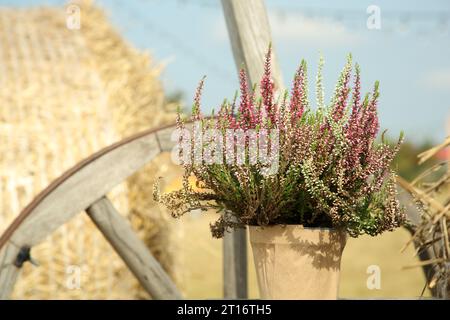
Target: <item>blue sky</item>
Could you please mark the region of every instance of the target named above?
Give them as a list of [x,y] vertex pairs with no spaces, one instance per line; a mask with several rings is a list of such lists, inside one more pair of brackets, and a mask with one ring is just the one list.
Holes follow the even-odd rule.
[[[417,142],[429,141],[438,142],[448,134],[446,130],[450,117],[450,1],[441,0],[417,1],[378,1],[370,0],[324,1],[320,0],[282,1],[266,0],[275,48],[279,58],[285,82],[288,86],[300,59],[305,58],[308,63],[312,84],[320,51],[326,60],[324,71],[326,97],[330,97],[336,80],[348,53],[352,53],[354,60],[361,65],[364,90],[370,90],[374,81],[379,79],[381,94],[379,108],[382,127],[388,129],[391,136],[395,136],[404,129],[407,139]],[[205,111],[218,106],[225,97],[232,97],[238,87],[235,67],[219,0],[131,0],[127,1],[107,0],[97,0],[108,13],[113,23],[129,42],[141,49],[147,50],[160,62],[166,64],[163,79],[167,93],[182,89],[189,103],[198,81],[204,75],[208,75],[203,98]],[[365,26],[368,15],[365,9],[370,5],[377,5],[381,10],[381,30],[370,30]],[[57,0],[37,1],[28,0],[10,1],[0,0],[0,5],[22,5],[61,4],[66,2]]]

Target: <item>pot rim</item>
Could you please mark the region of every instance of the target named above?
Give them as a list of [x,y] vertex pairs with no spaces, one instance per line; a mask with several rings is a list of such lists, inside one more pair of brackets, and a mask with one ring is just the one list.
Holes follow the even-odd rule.
[[[320,228],[313,228],[303,227],[303,225],[283,225],[264,226],[249,226],[250,242],[253,243],[263,243],[267,244],[271,243],[286,244],[294,244],[296,239],[308,239],[308,241],[317,242],[340,242],[345,244],[348,235],[344,229]],[[325,238],[322,237],[326,234]]]
[[277,227],[286,228],[292,227],[293,228],[299,228],[307,230],[315,230],[334,231],[342,231],[343,229],[336,228],[320,227],[306,227],[301,224],[277,224],[273,225],[268,225],[264,226],[258,225],[248,225],[249,228],[256,229],[273,228]]

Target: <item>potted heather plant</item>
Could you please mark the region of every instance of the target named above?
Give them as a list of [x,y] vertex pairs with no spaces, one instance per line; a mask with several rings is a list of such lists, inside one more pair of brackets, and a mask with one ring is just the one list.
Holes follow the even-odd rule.
[[[381,136],[381,142],[376,142],[379,125],[377,114],[378,82],[372,92],[361,98],[360,87],[360,71],[357,64],[352,80],[352,61],[350,56],[340,76],[330,103],[325,106],[321,72],[324,59],[320,59],[316,82],[316,109],[311,109],[308,98],[306,62],[302,61],[294,77],[290,95],[286,92],[278,98],[271,75],[271,55],[270,48],[265,60],[264,73],[258,88],[250,88],[244,71],[240,71],[240,99],[222,103],[217,115],[207,118],[200,112],[200,100],[203,84],[202,79],[196,93],[190,122],[178,117],[178,148],[175,154],[185,170],[182,189],[163,195],[155,185],[154,198],[168,207],[175,218],[193,210],[216,209],[221,215],[211,227],[212,235],[219,238],[230,229],[249,226],[250,235],[261,297],[272,299],[336,299],[338,290],[340,262],[347,236],[357,237],[363,234],[374,236],[400,226],[406,219],[396,197],[395,175],[389,167],[402,141],[402,134],[396,146],[388,145]],[[350,86],[354,82],[352,97]]]

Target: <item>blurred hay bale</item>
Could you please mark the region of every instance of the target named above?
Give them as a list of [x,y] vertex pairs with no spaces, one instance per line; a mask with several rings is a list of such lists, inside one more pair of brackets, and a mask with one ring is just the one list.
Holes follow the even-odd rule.
[[[113,115],[114,126],[119,134],[124,137],[151,127],[155,127],[168,123],[173,123],[175,118],[175,106],[164,104],[164,95],[161,84],[158,79],[162,70],[161,66],[153,66],[150,56],[124,44],[123,40],[117,32],[108,24],[104,12],[90,5],[80,6],[83,17],[83,26],[81,30],[86,41],[86,46],[94,53],[95,63],[109,93]],[[182,172],[171,163],[170,155],[166,154],[159,157],[156,162],[148,165],[127,180],[128,200],[130,208],[129,217],[141,237],[152,250],[177,282],[181,282],[181,270],[175,270],[175,266],[179,264],[178,255],[172,254],[176,249],[175,244],[181,235],[181,228],[170,228],[174,223],[167,212],[161,212],[161,208],[152,199],[152,189],[156,178],[163,176],[168,180],[173,179]],[[171,240],[174,235],[175,239]]]
[[[125,43],[112,28],[100,10],[88,4],[81,4],[81,30],[69,30],[66,26],[66,14],[64,8],[0,9],[0,76],[0,217],[0,233],[4,230],[25,205],[52,180],[80,160],[127,135],[172,120],[173,116],[164,107],[164,96],[158,77],[161,68],[154,67],[149,56],[138,52]],[[77,298],[132,298],[144,296],[130,272],[88,218],[83,213],[64,226],[42,244],[32,250],[32,254],[40,263],[39,268],[26,264],[14,292],[14,298],[56,299]],[[153,179],[171,170],[167,157],[161,157],[156,165],[149,166],[112,191],[110,197],[120,212],[128,217],[167,271],[176,278],[176,263],[171,245],[173,233],[164,213],[158,210],[150,200]]]

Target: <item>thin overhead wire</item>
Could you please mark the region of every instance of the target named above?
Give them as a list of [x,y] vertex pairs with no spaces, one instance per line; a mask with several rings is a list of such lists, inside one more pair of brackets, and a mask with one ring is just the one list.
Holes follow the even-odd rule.
[[222,80],[235,82],[237,80],[237,76],[229,72],[207,56],[194,48],[178,35],[167,28],[159,24],[149,20],[144,11],[138,10],[139,8],[131,6],[125,6],[119,1],[113,0],[115,7],[120,8],[121,11],[126,10],[126,12],[133,24],[137,24],[144,30],[151,32],[159,38],[163,40],[174,48],[176,52],[180,52],[198,66],[208,69],[210,73]]

